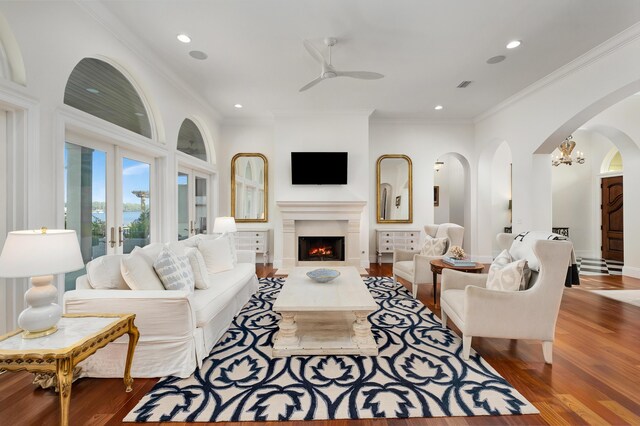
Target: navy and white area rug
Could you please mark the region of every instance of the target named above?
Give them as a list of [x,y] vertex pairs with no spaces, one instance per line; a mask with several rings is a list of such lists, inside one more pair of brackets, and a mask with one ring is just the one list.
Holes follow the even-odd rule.
[[261,280],[260,289],[238,315],[228,331],[216,345],[202,367],[187,379],[168,377],[161,379],[127,416],[124,421],[257,421],[386,418],[529,414],[538,413],[537,409],[473,351],[468,363],[461,358],[461,340],[450,330],[442,328],[436,316],[400,285],[395,285],[390,278],[364,278],[380,309],[369,317],[379,349],[378,357],[354,356],[299,356],[271,359],[272,340],[280,316],[272,311],[272,306],[285,280],[278,278]]

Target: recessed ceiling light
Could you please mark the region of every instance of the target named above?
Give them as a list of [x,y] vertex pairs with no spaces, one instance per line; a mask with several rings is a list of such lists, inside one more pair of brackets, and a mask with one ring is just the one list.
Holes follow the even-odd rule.
[[506,58],[507,57],[503,55],[499,55],[490,58],[485,62],[488,64],[496,64],[501,62],[505,60]]
[[177,35],[177,38],[180,42],[185,43],[190,43],[191,41],[191,37],[186,34],[182,33]]
[[518,47],[521,45],[521,41],[519,40],[512,40],[514,41],[510,41],[506,46],[507,49],[513,49]]
[[443,106],[441,105],[437,105],[433,108],[436,110],[442,110],[443,108]]
[[243,107],[243,105],[239,104],[235,104],[234,107],[238,109],[244,108]]
[[139,112],[135,112],[134,115],[141,117],[142,117],[146,114]]
[[100,93],[98,89],[92,88],[86,88],[86,92],[87,91],[90,93],[94,94],[98,94]]
[[208,55],[204,52],[196,50],[188,52],[190,53],[188,54],[195,59],[202,60],[204,60],[208,58]]

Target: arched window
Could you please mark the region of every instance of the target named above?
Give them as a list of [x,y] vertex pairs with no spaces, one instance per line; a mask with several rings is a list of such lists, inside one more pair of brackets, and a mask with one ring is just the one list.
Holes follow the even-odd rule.
[[101,60],[93,58],[84,58],[76,66],[71,73],[65,88],[64,103],[75,108],[141,135],[150,138],[152,137],[150,119],[141,98],[134,87],[124,75],[113,66]]
[[8,79],[9,80],[11,79],[10,70],[8,59],[6,55],[4,47],[1,40],[0,41],[0,78]]
[[182,152],[202,160],[207,161],[207,155],[203,136],[195,123],[189,119],[185,119],[180,127],[178,137],[177,149]]
[[619,151],[612,157],[612,158],[609,164],[608,171],[611,172],[618,171],[622,171],[623,169],[623,163],[621,155]]

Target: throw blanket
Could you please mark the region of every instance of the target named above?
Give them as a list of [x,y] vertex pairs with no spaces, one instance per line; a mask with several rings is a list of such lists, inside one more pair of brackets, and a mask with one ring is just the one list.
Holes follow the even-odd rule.
[[[532,245],[535,240],[563,240],[570,241],[567,237],[559,234],[537,231],[527,231],[519,234],[514,237],[514,241],[509,251],[515,258],[527,258],[529,266],[532,270],[539,271],[539,263],[532,250]],[[578,268],[574,249],[572,247],[568,269],[565,281],[565,286],[580,285],[579,278]]]

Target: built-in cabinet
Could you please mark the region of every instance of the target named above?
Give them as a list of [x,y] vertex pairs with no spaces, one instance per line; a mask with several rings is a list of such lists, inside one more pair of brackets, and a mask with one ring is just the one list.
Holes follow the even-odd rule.
[[235,242],[237,250],[249,250],[253,251],[257,254],[262,254],[263,258],[263,266],[268,263],[269,249],[269,229],[244,229],[242,230],[238,230],[235,234]]
[[413,251],[418,250],[420,239],[420,230],[415,229],[399,230],[394,230],[376,229],[376,251],[378,264],[382,264],[382,255],[386,253],[392,253],[396,249],[409,250]]

